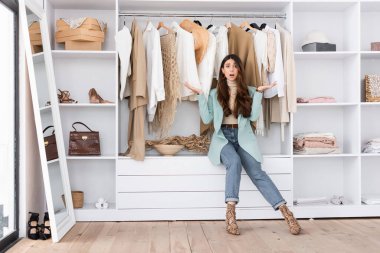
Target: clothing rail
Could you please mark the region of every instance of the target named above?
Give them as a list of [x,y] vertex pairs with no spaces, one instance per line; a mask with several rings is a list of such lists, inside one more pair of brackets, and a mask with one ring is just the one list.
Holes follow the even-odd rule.
[[196,18],[200,17],[204,17],[219,18],[219,17],[226,18],[267,18],[282,19],[286,19],[286,14],[254,14],[255,13],[247,14],[207,14],[185,13],[181,14],[161,13],[139,12],[133,13],[121,12],[120,14],[119,12],[119,17],[129,16],[138,17],[196,17]]

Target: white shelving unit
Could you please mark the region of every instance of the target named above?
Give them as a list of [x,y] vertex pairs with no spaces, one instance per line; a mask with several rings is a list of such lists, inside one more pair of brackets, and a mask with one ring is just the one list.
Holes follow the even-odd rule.
[[[80,121],[86,124],[92,129],[100,132],[102,155],[97,157],[90,156],[82,157],[67,156],[71,189],[85,191],[85,208],[75,210],[77,220],[125,220],[224,219],[224,167],[213,167],[206,156],[183,152],[173,157],[161,157],[154,151],[148,151],[144,162],[138,162],[118,154],[126,150],[128,119],[129,115],[127,101],[118,102],[118,58],[114,43],[114,36],[124,23],[129,27],[133,18],[118,18],[118,12],[212,13],[219,14],[228,13],[245,14],[254,13],[286,14],[286,20],[254,20],[258,23],[266,22],[273,25],[276,21],[281,22],[293,35],[296,65],[297,97],[334,96],[338,103],[318,104],[299,104],[297,113],[291,116],[291,121],[285,128],[285,142],[281,142],[280,126],[272,124],[268,137],[257,137],[264,156],[263,167],[276,183],[291,207],[295,198],[342,195],[350,204],[342,206],[292,206],[299,218],[326,217],[376,216],[380,215],[380,206],[361,205],[362,194],[380,194],[380,188],[376,181],[380,174],[380,155],[360,153],[364,144],[369,138],[380,137],[380,103],[365,103],[363,92],[363,76],[368,73],[380,74],[380,52],[370,52],[370,41],[380,41],[380,28],[373,23],[380,21],[380,1],[282,1],[213,1],[144,1],[131,0],[101,1],[76,1],[46,0],[46,6],[52,36],[55,32],[55,20],[59,18],[89,16],[105,20],[108,26],[104,51],[64,51],[62,46],[52,41],[55,72],[57,88],[69,90],[73,99],[78,100],[78,104],[61,104],[60,109],[67,152],[69,131],[73,122]],[[343,153],[320,155],[293,155],[292,140],[293,134],[311,131],[333,132]],[[262,198],[255,187],[243,176],[238,216],[242,219],[267,219],[280,217]],[[185,101],[178,105],[175,122],[169,135],[188,135],[199,132],[199,115],[197,103]],[[321,30],[337,47],[337,52],[302,52],[301,43],[311,30]],[[111,100],[113,104],[89,104],[87,91],[94,87],[104,99]],[[148,19],[154,23],[161,20],[168,24],[174,20],[179,22],[182,18],[152,18],[136,17],[142,31]],[[109,209],[98,210],[93,205],[99,197],[103,197],[111,204]],[[220,26],[230,19],[214,17],[211,22]],[[199,18],[202,23],[208,25],[212,18]],[[232,22],[239,24],[245,19],[231,18]],[[154,135],[148,135],[146,139],[152,139]],[[42,107],[46,101],[40,101]]]

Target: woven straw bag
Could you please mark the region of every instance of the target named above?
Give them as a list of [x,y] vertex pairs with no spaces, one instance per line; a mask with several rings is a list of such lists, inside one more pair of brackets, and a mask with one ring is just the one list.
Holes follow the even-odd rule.
[[365,75],[365,84],[366,98],[366,102],[380,102],[380,76],[378,75]]
[[[80,191],[72,191],[72,195],[73,205],[74,208],[83,208],[84,200],[84,192]],[[64,195],[61,195],[65,208],[66,206],[65,199]]]

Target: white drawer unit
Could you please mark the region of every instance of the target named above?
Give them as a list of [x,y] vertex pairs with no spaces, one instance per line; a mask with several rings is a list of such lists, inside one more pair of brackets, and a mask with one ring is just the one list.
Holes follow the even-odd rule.
[[[143,212],[148,212],[153,209],[158,210],[178,209],[178,212],[184,212],[184,216],[188,219],[192,219],[190,209],[200,209],[205,208],[218,210],[225,207],[224,198],[225,200],[225,175],[226,171],[224,166],[213,166],[205,155],[197,157],[147,157],[144,162],[141,162],[130,159],[120,159],[117,161],[116,178],[116,206],[117,210],[132,210],[139,209]],[[262,167],[273,181],[276,185],[287,202],[291,205],[292,201],[292,158],[281,158],[271,157],[264,159]],[[269,213],[273,213],[272,208],[257,189],[243,169],[242,174],[240,190],[240,208],[263,208],[267,209]]]
[[[218,191],[214,192],[210,191],[206,192],[174,192],[151,192],[129,193],[119,193],[117,196],[118,209],[164,209],[187,208],[225,208],[226,205],[224,201],[224,191]],[[271,208],[270,204],[263,198],[260,192],[256,191],[240,191],[239,200],[240,201],[238,205],[241,208],[259,208],[264,207]],[[292,197],[291,195],[291,191],[282,191],[281,194],[287,202],[291,202]]]

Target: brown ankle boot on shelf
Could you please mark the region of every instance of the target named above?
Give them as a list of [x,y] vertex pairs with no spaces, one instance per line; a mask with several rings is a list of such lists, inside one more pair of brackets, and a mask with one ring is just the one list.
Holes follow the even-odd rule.
[[301,227],[296,219],[293,215],[293,214],[288,208],[285,204],[283,206],[282,204],[279,208],[289,227],[290,232],[294,235],[298,235],[300,233],[301,229]]
[[107,100],[105,100],[101,97],[99,95],[95,89],[93,88],[92,87],[89,91],[89,97],[90,103],[113,103]]
[[240,235],[240,233],[236,222],[236,218],[235,205],[231,204],[227,204],[226,217],[226,229],[228,233],[235,235]]

